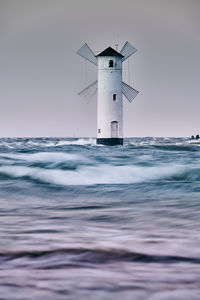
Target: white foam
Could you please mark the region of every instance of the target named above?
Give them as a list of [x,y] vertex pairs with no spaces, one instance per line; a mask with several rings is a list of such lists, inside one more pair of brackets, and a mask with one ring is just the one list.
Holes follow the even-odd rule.
[[188,144],[200,144],[200,140],[189,140],[185,142]]
[[40,152],[36,153],[24,154],[19,153],[19,154],[2,153],[0,154],[0,158],[6,158],[23,161],[34,162],[60,162],[72,160],[83,160],[84,158],[82,155],[78,154],[67,153],[59,152]]
[[34,146],[35,148],[35,146],[38,147],[51,147],[55,146],[55,142],[53,141],[49,142],[51,141],[46,142],[36,141],[31,141],[31,140],[27,142],[26,145]]
[[7,141],[9,142],[5,141],[0,141],[0,146],[3,147],[13,149],[14,148],[21,147],[23,143],[24,142],[19,142]]
[[73,145],[96,145],[96,140],[91,138],[87,139],[80,139],[71,141],[63,140],[62,140],[57,143],[56,144],[55,146]]
[[175,165],[169,166],[144,167],[132,166],[122,166],[100,165],[95,166],[82,166],[76,170],[71,171],[71,170],[46,169],[21,166],[4,166],[0,167],[0,172],[8,175],[14,177],[28,176],[46,183],[68,186],[66,185],[84,185],[107,184],[129,184],[134,183],[147,182],[152,180],[163,179],[169,176],[177,174],[179,172],[183,171],[184,167]]
[[64,139],[58,140],[49,140],[43,141],[45,140],[41,140],[15,141],[0,141],[0,146],[8,148],[13,148],[26,146],[35,147],[42,147],[44,148],[61,146],[70,145],[89,145],[93,146],[96,145],[96,139],[92,138],[78,138],[80,139],[72,140],[68,140]]

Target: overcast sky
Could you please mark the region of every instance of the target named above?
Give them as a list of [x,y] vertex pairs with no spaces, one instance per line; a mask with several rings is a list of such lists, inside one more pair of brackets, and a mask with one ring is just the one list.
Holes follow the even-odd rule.
[[[101,51],[109,46],[114,47],[115,42],[119,42],[119,50],[127,39],[138,51],[129,59],[130,73],[130,84],[140,92],[131,104],[124,98],[124,136],[189,136],[200,132],[200,0],[194,0],[64,0],[0,0],[0,136],[64,136],[96,136],[96,96],[89,103],[78,97],[77,93],[97,77],[96,67],[78,56],[76,52],[86,41],[93,51]],[[127,69],[129,64],[125,61],[123,76],[125,82],[129,81]]]

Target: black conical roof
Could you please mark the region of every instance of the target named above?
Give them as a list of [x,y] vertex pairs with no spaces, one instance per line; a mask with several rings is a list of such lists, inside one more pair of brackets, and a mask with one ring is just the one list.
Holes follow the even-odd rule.
[[124,56],[112,48],[110,47],[107,48],[99,54],[98,53],[97,57],[100,56],[118,56],[122,57]]

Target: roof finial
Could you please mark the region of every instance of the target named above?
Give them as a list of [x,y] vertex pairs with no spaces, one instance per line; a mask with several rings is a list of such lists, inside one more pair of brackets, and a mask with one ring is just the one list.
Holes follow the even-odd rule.
[[117,51],[119,49],[117,49],[119,45],[118,43],[117,43],[115,44],[116,50]]
[[115,42],[116,52],[118,50],[119,42],[119,33],[117,31],[116,38],[116,44]]

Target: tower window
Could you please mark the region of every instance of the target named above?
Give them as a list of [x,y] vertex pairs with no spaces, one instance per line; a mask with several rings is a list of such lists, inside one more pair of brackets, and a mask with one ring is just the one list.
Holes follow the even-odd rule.
[[113,60],[109,60],[109,67],[114,67],[114,63]]
[[116,100],[116,94],[113,94],[113,100]]
[[98,129],[98,133],[101,133],[101,129]]

